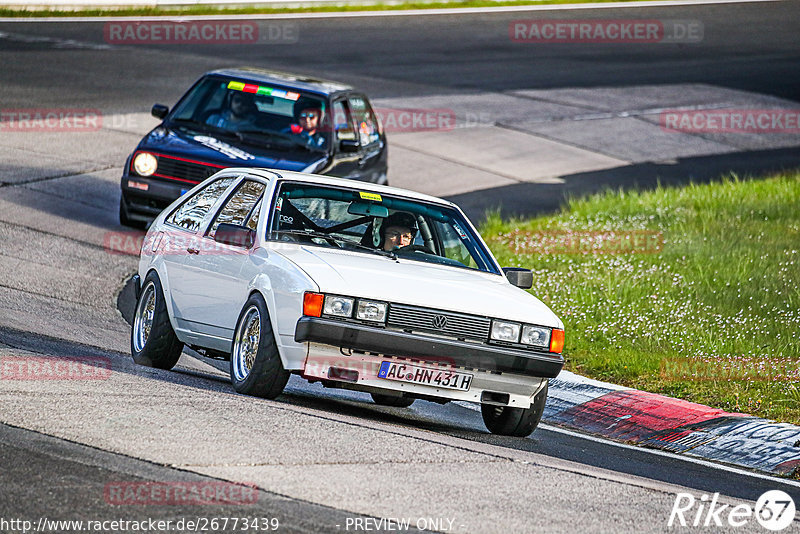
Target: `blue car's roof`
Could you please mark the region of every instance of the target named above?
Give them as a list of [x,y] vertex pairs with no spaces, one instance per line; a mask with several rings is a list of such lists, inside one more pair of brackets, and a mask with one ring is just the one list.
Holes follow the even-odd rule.
[[258,68],[243,67],[214,70],[205,74],[239,78],[259,83],[273,84],[292,87],[304,92],[316,93],[321,95],[330,96],[335,93],[354,90],[351,86],[332,81]]

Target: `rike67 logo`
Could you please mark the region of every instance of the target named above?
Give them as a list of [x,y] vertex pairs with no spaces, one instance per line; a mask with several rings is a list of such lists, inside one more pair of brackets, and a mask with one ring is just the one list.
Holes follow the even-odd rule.
[[780,531],[788,527],[795,520],[796,506],[791,496],[781,490],[770,490],[761,495],[753,508],[752,504],[744,503],[733,506],[729,504],[718,503],[719,493],[714,493],[711,498],[705,494],[698,499],[690,493],[678,493],[668,521],[668,527],[721,527],[726,525],[732,527],[741,527],[752,525],[753,518],[764,528],[770,531]]

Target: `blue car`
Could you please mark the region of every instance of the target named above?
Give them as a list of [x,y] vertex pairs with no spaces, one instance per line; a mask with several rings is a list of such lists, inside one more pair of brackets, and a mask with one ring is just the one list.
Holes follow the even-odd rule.
[[127,159],[121,180],[120,223],[129,226],[143,228],[172,202],[194,186],[221,169],[229,167],[258,167],[323,174],[381,184],[387,184],[387,151],[386,138],[379,119],[365,95],[344,84],[254,68],[214,70],[202,76],[171,110],[166,106],[156,103],[150,112],[163,122],[145,136]]

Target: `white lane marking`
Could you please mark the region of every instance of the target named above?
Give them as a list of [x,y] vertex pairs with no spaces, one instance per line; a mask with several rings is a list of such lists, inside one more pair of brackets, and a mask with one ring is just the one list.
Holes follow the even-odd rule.
[[[0,18],[0,22],[26,22],[30,23],[47,22],[97,22],[120,21],[190,21],[213,20],[257,20],[347,18],[451,15],[552,11],[564,11],[650,7],[677,7],[699,5],[710,5],[779,2],[784,0],[655,0],[653,1],[613,2],[597,4],[557,4],[537,6],[506,6],[475,8],[451,8],[411,10],[381,11],[298,13],[275,14],[207,15],[183,16],[170,15],[142,17],[138,16],[128,17],[117,16],[97,17],[29,17],[24,18],[4,17]],[[96,8],[103,8],[101,4]]]
[[[630,445],[558,427],[545,423],[540,423],[538,427],[546,430],[603,444],[655,455],[680,461],[684,461],[719,470],[788,485],[800,488],[800,482],[750,471],[694,457],[681,455],[661,450]],[[455,404],[471,410],[480,412],[480,406],[475,404],[461,401],[454,401]]]

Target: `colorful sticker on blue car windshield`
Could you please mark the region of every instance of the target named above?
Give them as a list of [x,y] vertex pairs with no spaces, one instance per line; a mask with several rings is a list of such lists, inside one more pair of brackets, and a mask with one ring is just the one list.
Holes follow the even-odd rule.
[[227,86],[228,89],[242,91],[242,92],[275,97],[293,101],[297,101],[300,97],[299,93],[253,84],[247,84],[242,82],[230,81]]
[[463,241],[468,239],[468,238],[467,234],[462,230],[458,224],[454,222],[453,225],[454,228]]

